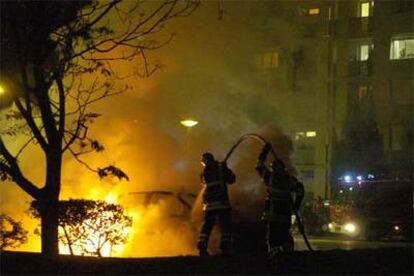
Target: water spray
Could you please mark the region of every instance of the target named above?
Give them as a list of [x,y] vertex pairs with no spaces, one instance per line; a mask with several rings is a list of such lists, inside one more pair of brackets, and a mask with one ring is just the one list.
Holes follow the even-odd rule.
[[[232,147],[227,154],[223,161],[226,162],[230,157],[236,148],[244,141],[250,138],[258,141],[263,145],[264,145],[268,142],[261,136],[257,134],[253,133],[249,133],[242,136],[241,137]],[[299,230],[300,231],[307,246],[310,251],[314,251],[313,250],[309,242],[300,216],[297,210],[294,210],[294,212]],[[277,156],[272,146],[271,151],[271,152],[275,160],[280,160]]]

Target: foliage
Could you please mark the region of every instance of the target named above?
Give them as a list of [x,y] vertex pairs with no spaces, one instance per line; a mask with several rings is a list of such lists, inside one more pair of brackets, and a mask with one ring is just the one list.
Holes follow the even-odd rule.
[[0,213],[0,250],[7,248],[14,248],[18,247],[22,244],[26,243],[27,239],[27,231],[23,229],[21,223],[16,221],[9,216],[3,213]]
[[98,171],[98,175],[102,178],[106,176],[111,175],[118,177],[121,181],[122,178],[124,178],[127,180],[129,180],[128,176],[121,170],[111,165],[104,168],[99,168]]
[[[127,179],[126,174],[112,165],[104,168],[92,168],[80,159],[83,154],[103,151],[104,147],[99,141],[89,136],[88,130],[90,126],[101,114],[90,111],[91,105],[105,98],[119,94],[131,89],[131,85],[119,86],[118,81],[124,79],[112,69],[113,62],[118,61],[141,63],[141,70],[137,70],[137,76],[149,77],[158,67],[152,68],[145,52],[158,49],[170,41],[174,35],[166,31],[165,24],[172,19],[189,15],[198,5],[198,0],[131,1],[115,0],[93,1],[74,1],[21,1],[1,2],[1,17],[1,79],[6,83],[7,93],[0,98],[0,109],[9,108],[6,115],[7,121],[13,121],[8,128],[0,130],[0,174],[2,179],[12,179],[24,190],[35,198],[39,198],[39,191],[27,179],[21,180],[20,170],[17,160],[19,156],[29,144],[39,145],[47,157],[53,153],[60,155],[69,152],[74,158],[101,177],[111,175]],[[4,139],[8,136],[16,136],[21,134],[28,137],[26,142],[16,156],[8,150]],[[60,160],[59,155],[53,158]],[[10,109],[12,102],[15,107]]]
[[373,100],[369,97],[358,104],[355,104],[353,112],[349,115],[345,127],[344,138],[334,145],[333,152],[333,165],[334,173],[333,175],[336,179],[346,173],[355,173],[363,175],[372,174],[380,174],[385,172],[383,149],[382,145],[383,141],[378,129],[374,107]]
[[[124,244],[127,240],[128,234],[127,230],[132,226],[132,218],[124,214],[124,209],[119,205],[108,203],[104,201],[99,201],[79,199],[71,199],[59,202],[59,222],[60,232],[59,239],[62,244],[68,247],[71,254],[92,255],[102,257],[102,251],[105,246],[111,248],[118,245]],[[40,218],[39,209],[40,207],[37,201],[33,201],[30,208],[30,213],[36,218]]]

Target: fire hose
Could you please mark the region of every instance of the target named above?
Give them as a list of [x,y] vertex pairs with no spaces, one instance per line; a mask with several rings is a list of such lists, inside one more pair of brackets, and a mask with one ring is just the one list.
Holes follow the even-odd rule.
[[[229,151],[223,161],[227,163],[227,161],[234,151],[241,143],[249,138],[255,139],[264,145],[268,143],[264,138],[257,134],[253,133],[249,133],[242,136],[241,137],[233,146]],[[308,249],[311,251],[313,251],[306,234],[305,231],[304,226],[302,222],[301,216],[299,215],[298,210],[294,210],[294,214],[296,218],[297,224],[300,232],[306,244]],[[271,151],[271,152],[274,158],[278,160],[279,160],[272,146]]]

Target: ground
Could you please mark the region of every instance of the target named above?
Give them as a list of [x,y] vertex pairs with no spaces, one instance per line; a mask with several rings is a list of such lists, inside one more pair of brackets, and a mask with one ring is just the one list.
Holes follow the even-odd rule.
[[[328,236],[308,236],[310,242],[314,250],[327,250],[340,249],[344,250],[365,249],[377,249],[393,247],[394,248],[400,247],[404,247],[414,249],[414,245],[412,242],[400,240],[392,240],[388,239],[380,240],[369,240],[353,239],[345,236],[335,235]],[[304,251],[308,250],[301,236],[296,235],[294,236],[295,242],[295,249],[299,251]]]
[[[211,275],[239,275],[243,274],[266,275],[274,273],[265,258],[258,256],[208,257],[202,258],[194,256],[183,256],[163,258],[102,258],[61,256],[56,260],[48,260],[35,253],[2,252],[1,257],[1,275],[20,274],[32,275],[37,274],[93,274],[97,275],[106,274],[143,274],[148,275],[161,274],[165,275],[178,274],[192,275],[196,274]],[[413,275],[413,251],[411,247],[402,247],[400,248],[364,249],[348,250],[331,250],[308,252],[310,251],[300,251],[281,256],[279,270],[276,274],[293,275],[303,274],[308,275],[336,275],[340,274],[365,275],[371,274],[384,275]]]

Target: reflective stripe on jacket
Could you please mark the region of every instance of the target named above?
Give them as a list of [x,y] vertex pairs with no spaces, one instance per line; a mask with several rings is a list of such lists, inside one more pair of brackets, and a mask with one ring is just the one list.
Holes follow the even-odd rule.
[[231,183],[234,182],[234,175],[232,171],[218,162],[217,162],[212,165],[205,168],[201,176],[203,184],[206,186],[203,195],[203,210],[206,211],[224,209],[230,208],[230,206],[227,189],[227,183]]
[[229,201],[221,202],[222,201],[217,201],[215,202],[203,203],[203,211],[219,210],[222,209],[229,209],[231,207]]

